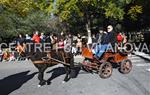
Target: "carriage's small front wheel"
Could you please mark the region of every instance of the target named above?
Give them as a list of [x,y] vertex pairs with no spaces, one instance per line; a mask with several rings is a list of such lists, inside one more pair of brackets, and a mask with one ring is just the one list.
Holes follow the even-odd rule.
[[106,79],[104,78],[108,78],[112,75],[112,71],[113,71],[111,63],[107,62],[103,62],[105,63],[102,63],[99,69],[99,75],[100,77]]
[[88,64],[91,64],[90,61],[91,60],[85,59],[84,60],[82,63],[82,70],[83,70],[90,73],[91,71],[92,73],[92,69],[88,67]]
[[127,59],[125,60],[123,60],[120,64],[120,65],[119,69],[118,69],[120,73],[124,74],[128,74],[132,69],[132,64],[131,60]]

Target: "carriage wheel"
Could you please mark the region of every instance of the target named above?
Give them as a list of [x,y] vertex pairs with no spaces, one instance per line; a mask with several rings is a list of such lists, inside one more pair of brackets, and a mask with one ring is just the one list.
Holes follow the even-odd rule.
[[100,77],[106,79],[104,78],[108,78],[112,75],[112,71],[113,71],[111,63],[107,62],[103,62],[105,63],[102,63],[99,69],[99,75]]
[[87,71],[85,72],[91,73],[93,71],[89,69],[90,68],[86,66],[82,66],[82,70]]
[[118,69],[120,73],[124,74],[128,74],[132,69],[132,64],[131,60],[127,59],[125,60],[123,60],[120,64],[120,68]]

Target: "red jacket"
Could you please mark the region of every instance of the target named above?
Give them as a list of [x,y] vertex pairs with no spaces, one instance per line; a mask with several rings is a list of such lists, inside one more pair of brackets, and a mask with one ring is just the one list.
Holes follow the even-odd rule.
[[121,43],[123,41],[123,37],[119,34],[118,33],[117,38],[118,43]]
[[59,41],[58,44],[58,48],[64,48],[64,42],[63,41]]
[[39,36],[35,34],[34,34],[32,38],[32,40],[36,43],[40,43],[40,39],[41,40]]

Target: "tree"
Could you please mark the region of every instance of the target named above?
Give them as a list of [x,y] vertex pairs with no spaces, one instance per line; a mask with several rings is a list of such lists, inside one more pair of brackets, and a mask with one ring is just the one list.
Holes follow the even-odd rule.
[[[146,27],[150,24],[145,21],[150,21],[149,16],[149,5],[149,0],[144,1],[138,0],[117,0],[119,1],[113,0],[1,0],[0,3],[0,31],[6,32],[2,35],[4,35],[8,37],[13,37],[7,35],[17,35],[17,33],[30,33],[35,30],[43,31],[47,32],[52,31],[71,31],[75,32],[80,31],[88,31],[88,35],[90,38],[92,29],[97,27],[102,26],[102,27],[108,24],[118,25],[118,24],[126,26],[127,29],[129,25],[131,26],[133,25],[137,26],[142,25],[140,26]],[[52,17],[51,14],[55,14]],[[64,27],[66,28],[61,28]],[[0,36],[3,37],[5,36]],[[0,38],[3,39],[5,38]]]
[[[57,0],[56,3],[56,7],[54,11],[55,15],[60,17],[63,22],[69,23],[69,25],[73,24],[78,23],[76,24],[82,23],[84,25],[83,29],[86,29],[88,31],[88,35],[90,38],[91,34],[91,28],[94,26],[92,25],[104,24],[102,23],[106,20],[105,19],[111,20],[112,19],[116,21],[120,21],[124,19],[125,12],[124,10],[126,6],[126,5],[131,3],[131,0],[118,0],[120,1],[112,0],[79,0]],[[102,20],[99,20],[100,19]],[[73,22],[74,20],[74,23]]]
[[35,5],[33,1],[34,0],[1,0],[0,3],[1,4],[6,8],[7,8],[8,11],[13,12],[14,12],[21,15],[22,16],[24,16],[28,14],[28,12],[29,12],[33,9]]

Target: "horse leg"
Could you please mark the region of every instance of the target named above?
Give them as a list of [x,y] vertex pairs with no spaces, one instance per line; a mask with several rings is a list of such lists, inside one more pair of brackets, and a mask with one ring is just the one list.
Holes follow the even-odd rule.
[[65,77],[63,81],[64,84],[66,82],[69,81],[70,77],[69,76],[70,72],[70,68],[66,66],[64,66],[66,73]]
[[69,55],[71,56],[70,60],[70,64],[69,71],[70,71],[69,74],[70,78],[75,78],[76,77],[76,73],[74,64],[74,60],[73,55]]
[[38,78],[40,81],[38,86],[40,86],[38,87],[42,86],[46,84],[46,80],[43,79],[44,75],[44,71],[39,71]]
[[46,64],[35,64],[39,71],[38,76],[39,82],[40,80],[38,87],[40,87],[46,84],[46,80],[44,80],[44,71],[46,70],[47,66]]
[[72,68],[71,67],[70,72],[69,74],[70,78],[75,78],[76,76],[76,72],[74,68]]

